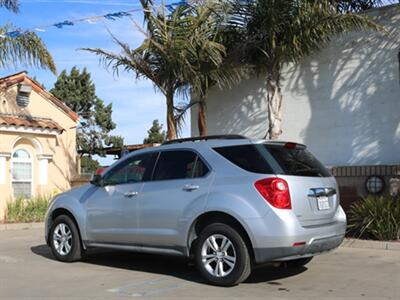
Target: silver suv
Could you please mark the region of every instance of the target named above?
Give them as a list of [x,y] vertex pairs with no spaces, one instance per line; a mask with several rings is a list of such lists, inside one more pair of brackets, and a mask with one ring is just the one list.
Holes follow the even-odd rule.
[[309,262],[313,256],[334,249],[340,245],[344,237],[346,226],[346,215],[340,206],[336,181],[321,163],[301,144],[248,139],[240,136],[215,136],[170,141],[159,147],[144,149],[128,155],[111,166],[101,175],[95,176],[91,183],[57,196],[49,207],[46,219],[45,238],[57,260],[69,262],[79,260],[86,249],[93,247],[100,247],[161,254],[179,255],[193,258],[201,274],[211,283],[225,286],[238,284],[249,276],[254,265],[270,262],[285,262],[287,266],[299,267]]

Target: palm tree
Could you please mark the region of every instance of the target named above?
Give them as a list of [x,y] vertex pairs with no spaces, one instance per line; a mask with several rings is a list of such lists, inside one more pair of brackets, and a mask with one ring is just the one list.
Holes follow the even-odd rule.
[[117,72],[121,69],[135,72],[137,77],[151,80],[156,88],[165,95],[167,107],[167,139],[176,139],[179,118],[175,116],[174,96],[179,92],[185,93],[189,90],[196,94],[200,95],[201,111],[202,120],[205,120],[205,97],[207,88],[216,82],[221,84],[234,76],[223,72],[216,67],[222,64],[226,48],[215,40],[216,22],[213,18],[211,10],[205,5],[181,5],[168,14],[164,5],[156,9],[152,0],[141,0],[145,16],[146,30],[142,30],[145,34],[145,40],[137,49],[131,49],[129,45],[114,37],[114,41],[121,47],[122,53],[118,54],[100,49],[85,48],[85,50],[99,55],[106,65]]
[[304,0],[300,1],[286,0],[277,1],[273,0],[263,0],[245,1],[235,0],[233,6],[231,26],[238,30],[241,37],[242,56],[249,65],[253,66],[256,74],[264,77],[268,110],[269,129],[265,136],[275,140],[281,135],[282,109],[283,94],[281,89],[282,75],[282,70],[285,64],[296,63],[305,57],[321,49],[334,37],[350,31],[367,29],[376,30],[383,29],[364,15],[359,15],[351,13],[341,14],[328,1],[320,0]]
[[186,82],[189,88],[191,95],[197,98],[196,101],[192,101],[179,113],[183,113],[189,108],[196,104],[198,105],[197,123],[200,136],[207,136],[206,102],[209,90],[215,86],[217,86],[221,89],[232,86],[240,81],[243,75],[243,70],[242,66],[237,64],[230,55],[230,48],[228,43],[224,39],[224,32],[221,26],[224,16],[223,7],[214,1],[206,1],[198,5],[194,5],[190,15],[189,20],[192,30],[188,44],[190,48],[188,60],[191,68],[187,74]]
[[174,116],[174,97],[178,89],[184,85],[182,72],[186,72],[186,67],[190,65],[187,61],[186,57],[188,42],[188,37],[190,33],[186,19],[187,11],[191,7],[184,5],[180,6],[170,13],[167,12],[165,6],[156,9],[152,0],[141,0],[142,5],[145,17],[146,29],[141,31],[146,35],[143,43],[137,48],[131,49],[129,45],[125,43],[113,36],[114,41],[120,46],[122,52],[119,54],[100,49],[86,48],[82,49],[99,55],[106,65],[106,67],[110,67],[118,74],[119,69],[126,71],[133,71],[139,79],[145,78],[151,80],[154,85],[166,98],[167,112],[167,139],[175,139],[177,135],[176,122]]
[[[55,64],[51,55],[46,48],[46,47],[42,40],[34,33],[29,31],[24,32],[10,24],[6,25],[0,26],[0,68],[6,68],[12,65],[22,64],[30,66],[33,66],[50,69],[54,73],[56,73],[56,69]],[[3,7],[16,13],[18,12],[19,4],[18,0],[0,0],[0,8]],[[8,32],[12,32],[16,33],[16,36],[12,37],[5,34]]]

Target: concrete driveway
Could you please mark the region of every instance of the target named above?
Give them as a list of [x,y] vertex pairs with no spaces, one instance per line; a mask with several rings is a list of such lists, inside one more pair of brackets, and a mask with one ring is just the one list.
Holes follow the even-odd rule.
[[0,232],[0,299],[13,299],[17,298],[32,299],[58,299],[62,298],[75,299],[102,299],[106,298],[129,299],[135,298],[156,299],[274,299],[334,299],[338,298],[353,299],[399,299],[400,291],[400,251],[394,251],[341,248],[332,253],[317,257],[305,268],[294,271],[270,267],[257,269],[246,282],[230,289],[205,285],[194,267],[183,259],[122,252],[104,251],[93,251],[82,262],[67,264],[55,261],[43,240],[42,230],[38,229]]

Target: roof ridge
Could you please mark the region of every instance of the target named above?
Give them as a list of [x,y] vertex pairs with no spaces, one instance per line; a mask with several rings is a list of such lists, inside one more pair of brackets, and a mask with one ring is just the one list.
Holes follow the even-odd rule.
[[24,70],[13,74],[12,74],[2,77],[0,77],[0,82],[6,80],[11,77],[18,76],[22,74],[25,74],[27,77],[28,71]]

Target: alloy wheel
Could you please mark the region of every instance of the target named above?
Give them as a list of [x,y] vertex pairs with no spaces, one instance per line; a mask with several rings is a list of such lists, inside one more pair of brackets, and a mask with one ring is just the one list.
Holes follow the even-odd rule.
[[234,268],[236,264],[236,252],[235,248],[233,244],[226,236],[219,234],[213,234],[205,240],[202,246],[201,252],[201,256],[203,265],[207,272],[216,277],[224,277],[231,273]]
[[53,237],[53,241],[54,247],[58,254],[62,255],[63,256],[68,255],[71,250],[72,246],[72,234],[71,230],[68,225],[64,223],[59,223],[54,230]]

